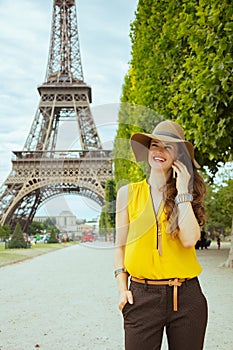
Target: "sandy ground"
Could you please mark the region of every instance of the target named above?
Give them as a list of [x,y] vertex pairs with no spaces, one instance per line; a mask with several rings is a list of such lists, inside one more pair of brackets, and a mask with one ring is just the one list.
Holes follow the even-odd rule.
[[[20,263],[0,268],[0,350],[31,350],[35,349],[50,350],[123,350],[123,326],[121,314],[117,308],[118,299],[115,281],[113,275],[113,246],[108,243],[97,243],[93,244],[73,246],[28,260]],[[221,251],[216,249],[216,243],[212,243],[211,249],[197,251],[199,260],[203,267],[203,271],[200,277],[200,281],[209,303],[209,320],[204,350],[233,350],[233,270],[218,266],[227,258],[230,244],[223,244]],[[164,340],[162,350],[167,349],[166,341]]]

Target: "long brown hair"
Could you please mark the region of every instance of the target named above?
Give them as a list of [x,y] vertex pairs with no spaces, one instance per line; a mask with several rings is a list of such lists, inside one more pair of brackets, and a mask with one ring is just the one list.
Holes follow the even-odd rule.
[[[206,191],[206,186],[204,181],[202,177],[194,166],[186,149],[183,145],[179,145],[178,150],[178,154],[177,158],[185,164],[191,176],[189,184],[189,193],[192,193],[193,197],[192,205],[195,216],[200,226],[203,226],[205,223],[205,210],[203,205],[203,201]],[[178,208],[175,202],[175,198],[177,194],[176,183],[176,179],[170,174],[166,184],[166,190],[164,194],[164,200],[165,206],[166,218],[168,222],[167,232],[170,233],[173,238],[176,238],[179,233],[178,216]]]

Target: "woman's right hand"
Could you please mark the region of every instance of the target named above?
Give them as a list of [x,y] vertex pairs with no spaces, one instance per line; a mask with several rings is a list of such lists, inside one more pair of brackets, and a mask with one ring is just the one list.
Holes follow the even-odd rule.
[[133,304],[133,297],[132,292],[128,290],[124,290],[124,291],[120,293],[120,299],[118,307],[120,311],[122,311],[124,307],[127,302],[130,304]]

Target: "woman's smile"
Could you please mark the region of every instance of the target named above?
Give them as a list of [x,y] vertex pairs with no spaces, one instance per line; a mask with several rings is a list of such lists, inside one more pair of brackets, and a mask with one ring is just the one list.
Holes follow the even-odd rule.
[[166,160],[166,158],[158,156],[153,156],[154,161],[163,162],[167,161]]
[[177,153],[177,147],[175,144],[158,142],[156,141],[151,141],[149,149],[148,160],[149,163],[152,168],[157,168],[161,169],[166,170],[170,169],[174,161],[175,157]]

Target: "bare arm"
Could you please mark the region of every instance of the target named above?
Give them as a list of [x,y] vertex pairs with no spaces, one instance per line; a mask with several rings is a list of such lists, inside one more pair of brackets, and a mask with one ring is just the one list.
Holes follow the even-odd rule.
[[[192,206],[190,202],[186,202],[178,204],[178,223],[180,230],[179,236],[180,240],[184,247],[189,248],[195,246],[196,242],[200,239],[200,228],[194,213]],[[190,175],[185,165],[178,160],[174,162],[173,168],[177,174],[177,178],[176,182],[177,192],[178,194],[187,193],[188,191],[188,186],[190,179]]]
[[[124,267],[124,263],[125,247],[127,239],[129,223],[127,204],[128,204],[128,186],[124,186],[118,191],[116,203],[116,237],[114,257],[114,266],[115,270]],[[116,278],[117,282],[119,297],[120,295],[119,309],[121,310],[127,302],[133,303],[132,293],[128,290],[128,273],[120,273]]]
[[196,218],[194,214],[192,206],[190,202],[184,202],[186,203],[182,203],[178,204],[179,217],[178,218],[178,223],[180,230],[179,237],[184,247],[189,248],[195,246],[196,242],[199,240],[200,236],[200,228]]

